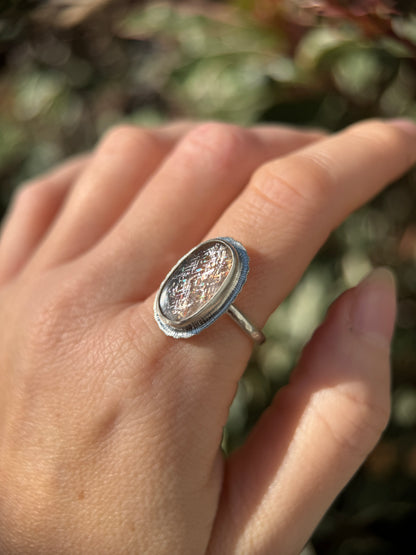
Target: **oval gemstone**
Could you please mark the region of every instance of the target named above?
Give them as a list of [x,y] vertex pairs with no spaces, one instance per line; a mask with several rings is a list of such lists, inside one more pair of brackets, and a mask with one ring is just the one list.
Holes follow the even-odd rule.
[[192,251],[174,271],[165,284],[160,296],[160,308],[164,316],[172,321],[177,322],[190,318],[201,310],[218,292],[230,273],[233,265],[233,257],[231,249],[222,242],[209,242]]

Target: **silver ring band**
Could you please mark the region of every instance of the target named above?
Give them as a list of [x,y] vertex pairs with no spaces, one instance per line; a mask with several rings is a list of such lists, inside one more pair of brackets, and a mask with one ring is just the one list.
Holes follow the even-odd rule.
[[217,320],[220,316],[226,313],[257,343],[264,343],[265,336],[232,304],[244,285],[249,269],[249,258],[245,248],[237,241],[228,237],[211,239],[198,245],[178,261],[161,284],[154,303],[154,316],[161,330],[166,334],[175,338],[186,338],[197,334]]
[[249,321],[245,315],[232,304],[231,304],[228,309],[227,313],[245,332],[249,334],[252,339],[257,343],[260,344],[264,343],[266,339],[262,331],[257,328]]

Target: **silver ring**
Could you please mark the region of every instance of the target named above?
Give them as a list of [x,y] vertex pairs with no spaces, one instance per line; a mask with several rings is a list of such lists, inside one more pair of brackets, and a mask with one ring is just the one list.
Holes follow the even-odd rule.
[[245,248],[237,241],[227,236],[208,240],[196,246],[177,262],[161,284],[154,303],[154,317],[160,328],[166,335],[176,338],[186,338],[196,335],[209,326],[221,316],[226,313],[256,342],[260,344],[266,340],[264,334],[258,329],[232,304],[246,281],[249,268],[249,258]]

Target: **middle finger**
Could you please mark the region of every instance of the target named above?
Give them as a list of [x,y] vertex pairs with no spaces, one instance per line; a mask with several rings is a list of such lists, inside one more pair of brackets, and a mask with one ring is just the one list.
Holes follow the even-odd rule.
[[322,138],[323,134],[319,132],[302,132],[291,128],[279,127],[244,129],[224,124],[208,123],[197,127],[188,134],[165,161],[138,198],[134,201],[122,219],[109,236],[96,250],[95,257],[100,273],[105,274],[114,289],[114,282],[122,300],[139,299],[145,297],[154,290],[164,273],[183,253],[200,240],[223,211],[243,189],[254,171],[263,163]]

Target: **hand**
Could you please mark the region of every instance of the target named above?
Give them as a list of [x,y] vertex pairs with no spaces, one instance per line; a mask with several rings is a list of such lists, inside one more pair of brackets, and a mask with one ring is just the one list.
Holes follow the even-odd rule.
[[331,137],[276,127],[245,130],[222,124],[176,125],[151,132],[128,127],[111,130],[92,155],[71,163],[23,188],[17,195],[4,227],[0,247],[0,551],[4,554],[239,554],[294,554],[300,550],[328,506],[377,442],[389,416],[389,345],[395,318],[394,284],[388,271],[379,271],[337,300],[305,351],[289,385],[280,392],[244,446],[225,462],[219,449],[229,406],[252,349],[250,339],[226,316],[199,335],[183,341],[166,337],[153,320],[153,299],[160,282],[177,259],[205,237],[231,236],[243,243],[251,256],[251,272],[236,304],[260,326],[293,287],[332,229],[350,213],[410,167],[416,161],[416,127],[407,122],[385,123],[374,121],[359,124]]

